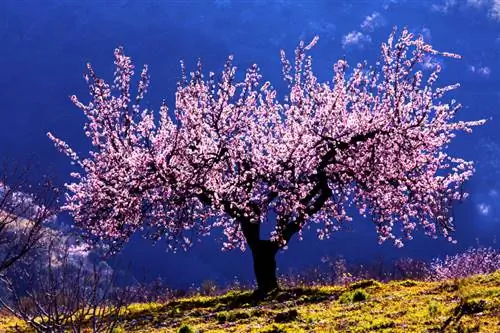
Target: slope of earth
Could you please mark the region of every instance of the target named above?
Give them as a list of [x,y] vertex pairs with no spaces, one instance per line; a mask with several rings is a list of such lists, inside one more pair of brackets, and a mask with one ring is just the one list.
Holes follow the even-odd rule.
[[[500,332],[500,271],[486,275],[477,275],[462,279],[434,282],[426,282],[406,280],[382,283],[372,280],[361,281],[344,286],[300,287],[283,290],[260,302],[254,301],[250,291],[232,291],[220,296],[198,296],[173,300],[164,304],[154,303],[142,303],[132,304],[121,314],[118,328],[113,332],[221,332],[373,332],[487,332],[496,333]],[[14,332],[13,325],[20,322],[4,315],[0,320],[0,332]]]

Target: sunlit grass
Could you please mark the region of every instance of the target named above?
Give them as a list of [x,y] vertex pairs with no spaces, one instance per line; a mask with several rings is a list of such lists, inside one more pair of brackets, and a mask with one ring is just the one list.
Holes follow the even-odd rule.
[[15,317],[14,317],[3,311],[0,311],[0,332],[2,332],[13,331],[16,326],[22,328],[26,327],[25,326],[24,322],[23,322]]
[[[254,300],[250,291],[231,291],[221,296],[195,296],[173,300],[164,304],[158,303],[133,303],[121,312],[118,332],[270,332],[458,332],[500,332],[500,271],[486,275],[478,275],[462,279],[428,282],[406,280],[383,283],[372,280],[365,280],[342,286],[303,287],[286,289],[260,302]],[[10,316],[3,316],[0,320],[0,332],[9,332],[18,321]]]

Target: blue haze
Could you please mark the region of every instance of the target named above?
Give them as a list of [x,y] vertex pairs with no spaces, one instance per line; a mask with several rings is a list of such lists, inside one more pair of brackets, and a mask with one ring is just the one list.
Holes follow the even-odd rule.
[[[321,39],[313,51],[315,70],[323,80],[330,77],[332,65],[338,58],[345,57],[352,64],[366,58],[371,64],[376,61],[380,43],[386,39],[393,26],[408,26],[411,31],[424,34],[437,49],[461,53],[464,60],[445,59],[442,63],[444,70],[439,82],[443,84],[458,81],[463,85],[453,96],[465,106],[458,117],[465,120],[492,118],[487,124],[470,135],[460,134],[450,148],[451,153],[477,162],[477,173],[465,186],[471,197],[455,209],[458,245],[453,245],[442,239],[432,240],[420,233],[401,250],[388,243],[379,246],[371,221],[356,217],[349,231],[335,233],[328,241],[318,241],[313,231],[305,232],[304,241],[293,240],[287,251],[279,255],[278,264],[282,273],[319,264],[321,257],[343,255],[349,259],[368,262],[382,257],[387,260],[407,256],[428,259],[458,252],[478,244],[498,247],[497,239],[500,234],[500,138],[498,113],[500,109],[500,8],[495,9],[493,1],[459,1],[453,5],[448,1],[357,1],[311,0],[307,1],[277,0],[232,1],[228,0],[170,1],[122,1],[4,0],[0,3],[0,155],[22,160],[34,153],[41,161],[40,173],[52,172],[63,182],[70,180],[68,175],[72,168],[67,158],[56,150],[46,136],[48,130],[65,140],[82,156],[90,149],[82,128],[85,120],[83,114],[70,103],[68,96],[75,94],[85,99],[87,92],[82,76],[86,62],[91,62],[98,73],[108,79],[113,77],[113,48],[122,44],[137,66],[148,63],[151,71],[151,88],[146,100],[156,110],[164,97],[173,106],[173,95],[180,72],[179,60],[184,58],[191,69],[200,56],[206,70],[220,70],[228,54],[234,54],[236,64],[241,70],[257,61],[266,79],[281,86],[279,48],[285,48],[291,56],[300,38],[309,41],[317,33]],[[132,274],[152,278],[159,275],[175,288],[209,279],[225,282],[237,275],[244,280],[253,278],[250,252],[220,252],[220,237],[205,238],[188,252],[166,253],[163,244],[152,245],[136,236],[122,253],[122,262],[130,262]],[[343,37],[354,31],[361,32],[359,43],[345,43]],[[361,27],[363,20],[376,12],[371,26]],[[60,219],[70,224],[70,217],[63,215]]]

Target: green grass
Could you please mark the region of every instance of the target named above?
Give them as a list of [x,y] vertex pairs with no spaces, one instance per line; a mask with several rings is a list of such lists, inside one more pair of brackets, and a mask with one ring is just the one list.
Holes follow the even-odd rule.
[[[487,275],[478,275],[463,279],[438,282],[424,282],[407,280],[382,283],[371,280],[361,281],[345,286],[303,287],[283,290],[263,301],[255,302],[250,291],[233,291],[221,296],[199,296],[174,300],[164,304],[155,303],[147,304],[132,304],[122,313],[119,332],[182,332],[186,333],[205,332],[345,332],[500,332],[500,271]],[[15,319],[4,316],[0,322],[0,332],[12,332],[12,326],[16,323]]]

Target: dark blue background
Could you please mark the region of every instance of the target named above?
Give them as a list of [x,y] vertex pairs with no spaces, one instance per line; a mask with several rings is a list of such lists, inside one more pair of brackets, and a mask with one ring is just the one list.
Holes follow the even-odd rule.
[[[85,118],[67,98],[74,93],[85,100],[87,92],[82,75],[89,60],[102,76],[111,79],[113,70],[113,48],[122,44],[138,66],[148,62],[151,73],[151,89],[146,99],[156,110],[164,97],[173,105],[173,94],[179,74],[179,60],[184,58],[191,69],[198,56],[202,58],[205,69],[219,70],[228,54],[234,54],[237,66],[244,68],[257,61],[266,79],[280,84],[279,50],[284,47],[290,55],[300,38],[308,41],[316,34],[320,34],[320,41],[313,51],[316,71],[323,80],[329,78],[333,62],[344,55],[351,64],[366,58],[372,64],[377,57],[379,44],[386,39],[393,25],[407,26],[414,32],[423,32],[437,49],[458,52],[464,56],[463,60],[444,59],[441,83],[460,81],[464,85],[454,96],[465,106],[459,115],[460,119],[492,118],[487,124],[470,135],[461,134],[449,149],[454,154],[477,162],[477,174],[466,186],[472,197],[455,208],[459,244],[453,245],[441,239],[433,240],[419,234],[402,249],[396,249],[390,244],[378,245],[374,229],[369,221],[356,217],[349,232],[336,233],[329,241],[318,241],[313,232],[306,232],[304,242],[293,241],[279,259],[280,272],[319,264],[321,256],[342,254],[350,259],[369,262],[380,256],[387,260],[408,255],[424,259],[458,252],[477,244],[498,246],[496,239],[500,233],[499,208],[500,185],[498,181],[500,173],[499,123],[496,115],[500,110],[499,58],[500,54],[500,19],[492,16],[492,1],[479,8],[460,2],[455,6],[444,7],[445,1],[336,1],[330,0],[290,1],[231,1],[227,0],[205,1],[44,1],[2,0],[0,4],[0,154],[22,160],[34,153],[41,161],[40,174],[47,172],[55,173],[62,182],[67,181],[71,167],[67,158],[56,150],[46,136],[48,130],[65,140],[81,155],[90,150],[82,129]],[[227,281],[236,275],[245,280],[252,277],[250,252],[220,253],[218,239],[208,238],[187,253],[169,254],[161,243],[154,247],[144,240],[136,239],[124,249],[122,262],[131,262],[133,275],[160,276],[171,285],[181,287],[208,279]],[[369,43],[342,48],[342,37],[352,31],[361,31],[372,39]],[[384,20],[372,33],[359,28],[365,17],[377,11]],[[487,66],[491,69],[490,75],[481,75],[476,69]],[[70,217],[61,216],[65,223]]]

